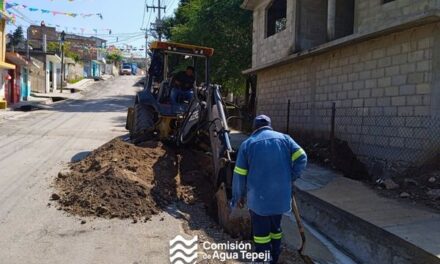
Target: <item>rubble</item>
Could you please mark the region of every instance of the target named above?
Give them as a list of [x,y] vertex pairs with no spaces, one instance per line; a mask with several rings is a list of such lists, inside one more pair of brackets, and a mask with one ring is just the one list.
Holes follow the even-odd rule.
[[427,193],[427,195],[431,197],[432,199],[436,200],[440,199],[440,189],[432,189],[434,190],[429,190]]
[[401,187],[390,178],[387,179],[386,179],[382,182],[382,186],[383,184],[387,190],[399,189],[397,188]]
[[403,198],[409,198],[410,196],[410,194],[406,192],[402,192],[401,194],[400,192],[400,197]]

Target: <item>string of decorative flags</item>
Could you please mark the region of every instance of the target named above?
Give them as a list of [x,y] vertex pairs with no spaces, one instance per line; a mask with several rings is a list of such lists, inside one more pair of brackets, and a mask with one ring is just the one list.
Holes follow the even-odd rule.
[[[72,29],[77,32],[81,30],[81,34],[83,34],[94,31],[94,34],[98,34],[98,32],[108,32],[109,36],[110,35],[112,34],[112,30],[108,28],[103,28],[99,29],[93,28],[95,29],[81,28],[73,27]],[[16,25],[16,18],[18,17],[24,20],[25,18],[18,14],[12,13],[11,13],[4,15],[1,12],[0,14],[0,18],[4,18],[6,19],[8,23]],[[48,23],[49,24],[45,24],[50,27],[54,27],[59,28],[57,29],[63,28],[62,26],[58,24],[54,24]],[[64,27],[67,30],[65,31],[70,31],[68,30],[69,28],[68,27]]]
[[79,13],[65,12],[42,9],[34,7],[30,7],[30,6],[17,3],[13,2],[10,2],[5,5],[6,10],[13,8],[20,9],[26,9],[32,12],[42,11],[40,12],[43,14],[51,14],[55,16],[58,15],[62,15],[69,16],[75,18],[79,16],[86,18],[94,16],[98,16],[101,20],[103,19],[103,15],[100,13]]

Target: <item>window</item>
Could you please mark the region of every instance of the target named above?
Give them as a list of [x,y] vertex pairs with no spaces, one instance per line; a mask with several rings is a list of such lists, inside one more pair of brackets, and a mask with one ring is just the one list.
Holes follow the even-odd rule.
[[[299,51],[310,49],[330,41],[353,34],[354,28],[354,20],[355,0],[338,0],[329,2],[328,0],[303,0],[298,2],[296,11],[298,20],[296,26],[296,50]],[[333,3],[334,5],[329,7],[329,3]]]
[[287,10],[287,0],[274,0],[270,5],[267,10],[266,19],[266,33],[267,31],[266,37],[269,37],[273,35],[286,29],[287,23],[287,16],[286,18]]

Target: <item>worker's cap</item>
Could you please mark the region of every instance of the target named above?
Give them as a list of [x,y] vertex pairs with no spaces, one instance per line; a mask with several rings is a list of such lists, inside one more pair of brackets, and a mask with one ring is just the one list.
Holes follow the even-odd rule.
[[271,120],[268,116],[264,115],[260,115],[255,118],[254,123],[253,125],[255,129],[257,129],[261,127],[267,126],[271,126]]

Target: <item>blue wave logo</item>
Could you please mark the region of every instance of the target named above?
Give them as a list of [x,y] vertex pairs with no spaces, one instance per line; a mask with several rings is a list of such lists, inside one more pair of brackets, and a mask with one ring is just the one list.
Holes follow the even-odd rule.
[[171,264],[192,264],[196,263],[198,255],[197,253],[198,247],[198,236],[193,237],[192,239],[188,240],[183,238],[180,234],[173,239],[169,242],[170,248],[170,260]]

